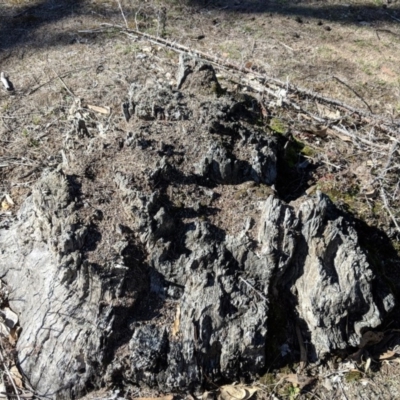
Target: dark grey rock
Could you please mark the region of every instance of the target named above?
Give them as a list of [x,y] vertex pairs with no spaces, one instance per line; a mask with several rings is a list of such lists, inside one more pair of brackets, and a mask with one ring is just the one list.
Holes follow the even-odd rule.
[[[193,61],[190,64],[190,60],[182,58],[184,59],[180,59],[180,64],[178,72],[177,80],[179,87],[182,91],[188,91],[196,93],[197,95],[210,96],[219,96],[223,92],[216,76],[214,68],[209,64],[201,62]],[[182,79],[184,75],[185,79]]]
[[[57,398],[70,398],[82,393],[90,380],[97,376],[103,364],[107,349],[105,343],[112,334],[114,325],[113,308],[124,302],[124,283],[131,272],[124,266],[109,261],[99,269],[85,260],[80,250],[86,234],[86,228],[76,222],[70,184],[62,173],[53,172],[44,176],[34,189],[31,196],[22,207],[18,215],[18,223],[7,231],[0,231],[0,246],[6,249],[0,261],[0,270],[3,277],[13,288],[14,297],[10,304],[13,310],[18,313],[20,323],[23,329],[17,345],[20,367],[40,394]],[[130,308],[139,292],[144,277],[138,276],[129,285],[133,291],[128,302]]]
[[235,161],[222,144],[218,143],[213,143],[204,158],[197,167],[197,173],[204,177],[208,177],[220,183],[233,183],[236,179],[235,171],[234,164],[235,166]]
[[275,281],[276,288],[289,288],[293,298],[292,302],[296,307],[299,320],[306,326],[305,336],[310,336],[312,350],[309,356],[314,360],[323,358],[332,351],[358,345],[364,328],[372,329],[381,324],[386,311],[393,309],[394,298],[387,286],[378,296],[374,288],[379,280],[367,260],[366,253],[359,247],[356,230],[340,215],[335,216],[334,207],[325,195],[318,193],[316,197],[306,199],[295,209],[284,204],[276,198],[270,197],[265,204],[262,216],[258,239],[261,246],[261,253],[274,260],[276,274]]
[[275,183],[277,175],[277,170],[276,165],[277,161],[276,148],[276,143],[272,140],[268,140],[260,149],[258,146],[254,148],[251,154],[251,176],[254,181],[258,183],[264,183],[268,185],[271,185]]
[[[41,395],[57,399],[76,398],[88,390],[128,383],[155,388],[165,392],[199,389],[207,381],[254,379],[270,367],[270,358],[278,336],[295,357],[298,345],[292,333],[297,326],[309,343],[309,360],[323,359],[333,351],[359,345],[363,330],[377,327],[395,306],[395,300],[388,287],[378,277],[360,244],[351,217],[340,213],[324,195],[300,198],[288,205],[266,189],[277,180],[277,140],[254,127],[258,105],[250,96],[235,100],[228,96],[203,98],[217,80],[211,66],[197,65],[181,84],[182,93],[165,86],[131,86],[129,97],[137,120],[188,120],[184,128],[194,127],[179,157],[172,146],[169,157],[139,146],[139,133],[127,137],[124,156],[109,171],[108,193],[97,205],[89,213],[91,197],[96,197],[97,183],[82,181],[58,169],[44,173],[19,211],[17,220],[0,229],[0,274],[14,292],[9,305],[19,316],[22,332],[17,344],[18,359],[21,370]],[[231,207],[232,185],[251,181],[242,208],[223,214],[228,216],[250,210],[243,220],[243,228],[230,235],[211,217],[225,206],[212,207],[220,193],[225,194],[227,207]],[[85,149],[85,154],[99,152],[104,143],[84,137],[86,147],[71,136],[67,142]],[[123,165],[133,153],[142,169]],[[96,225],[102,226],[104,239],[96,241]],[[78,190],[85,185],[88,198],[82,201]],[[273,324],[279,310],[283,310],[279,328]],[[202,86],[201,101],[193,93]],[[69,154],[70,163],[80,162],[79,155],[74,158]],[[146,121],[146,137],[153,134]],[[102,250],[106,244],[110,247],[106,256]],[[251,193],[258,191],[260,195],[251,200]],[[179,133],[169,132],[174,141]],[[180,171],[178,158],[184,165]]]
[[192,62],[193,64],[193,59],[181,53],[179,56],[179,62],[176,79],[177,83],[177,89],[180,90],[186,79],[189,74],[193,72],[193,68],[191,64]]
[[134,115],[141,120],[166,120],[175,121],[186,120],[190,118],[191,113],[179,94],[177,96],[168,85],[161,85],[155,82],[152,82],[143,87],[142,87],[136,83],[132,84],[129,91],[129,95],[130,101],[134,108]]
[[[123,374],[130,381],[171,390],[200,386],[206,378],[236,380],[242,377],[254,378],[267,367],[265,353],[268,337],[268,319],[270,307],[283,296],[296,308],[299,321],[309,333],[312,346],[310,357],[322,358],[334,350],[358,345],[364,328],[375,328],[382,322],[383,310],[390,311],[395,303],[388,289],[384,298],[376,298],[373,288],[377,278],[357,242],[357,232],[340,216],[334,216],[334,208],[327,198],[319,194],[293,207],[272,196],[262,203],[258,234],[259,253],[254,252],[252,242],[244,231],[236,237],[221,235],[215,227],[206,222],[189,223],[183,230],[184,240],[174,260],[167,256],[171,245],[164,240],[174,238],[175,221],[163,207],[158,207],[157,195],[146,197],[129,187],[129,180],[119,173],[115,176],[130,212],[146,214],[141,227],[143,241],[150,251],[152,268],[158,272],[148,281],[149,271],[143,273],[143,263],[136,271],[124,264],[123,258],[105,263],[100,269],[89,263],[81,251],[87,232],[76,219],[68,181],[61,172],[53,172],[43,177],[19,213],[19,222],[7,231],[0,231],[0,245],[4,249],[0,263],[0,272],[15,292],[15,299],[9,304],[19,315],[23,329],[17,348],[21,368],[40,392],[64,398],[81,393],[88,381],[100,381],[108,355],[113,354],[112,364],[108,364],[106,377],[111,380],[120,366],[119,353],[113,353],[113,339],[122,325],[133,321],[129,334],[129,362]],[[161,318],[157,317],[168,301],[168,295],[175,299],[172,313]],[[118,254],[131,245],[126,240],[114,246]],[[139,300],[148,314],[139,317],[143,311],[132,311]],[[175,333],[171,330],[177,315],[178,327]]]

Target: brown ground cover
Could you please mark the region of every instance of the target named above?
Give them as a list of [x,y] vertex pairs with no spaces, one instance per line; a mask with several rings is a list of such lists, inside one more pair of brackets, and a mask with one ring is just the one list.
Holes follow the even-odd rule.
[[[295,200],[299,195],[320,189],[341,207],[352,212],[359,220],[360,229],[368,236],[370,232],[365,223],[378,227],[384,232],[376,241],[371,253],[379,259],[382,251],[392,251],[394,275],[397,269],[399,164],[398,131],[400,115],[400,5],[395,1],[388,2],[351,0],[345,4],[339,1],[208,1],[204,0],[115,1],[101,0],[49,1],[10,0],[0,4],[0,69],[8,74],[15,87],[13,93],[0,90],[0,225],[13,217],[43,169],[57,165],[62,159],[62,143],[71,128],[71,117],[76,111],[76,100],[82,98],[83,107],[97,126],[102,125],[109,141],[119,141],[130,129],[121,112],[121,104],[126,98],[129,85],[134,82],[146,83],[157,80],[174,83],[179,54],[170,48],[150,42],[138,35],[120,32],[125,26],[218,57],[221,61],[246,68],[251,74],[238,74],[216,66],[221,85],[228,90],[249,92],[260,83],[253,76],[264,75],[342,102],[365,112],[364,117],[343,107],[321,102],[310,96],[289,92],[289,99],[303,106],[301,110],[286,106],[270,106],[271,97],[254,92],[268,111],[262,123],[277,134],[289,136],[291,140],[283,157],[289,168],[282,173],[285,179],[277,184],[277,189],[286,200]],[[291,376],[299,366],[291,366],[283,371],[271,371],[260,382],[259,398],[312,398],[333,399],[398,398],[400,394],[397,356],[384,357],[377,351],[358,363],[334,361],[299,374],[317,377],[307,386]],[[83,159],[76,163],[73,173],[80,177],[94,175],[103,182],[101,196],[112,196],[112,186],[107,180],[106,172],[114,161],[113,153],[106,149],[97,158]],[[227,215],[216,215],[216,221],[229,231],[235,234],[237,214],[232,213],[236,199],[248,194],[248,188],[227,186],[218,199],[218,209],[229,204]],[[136,160],[121,164],[119,156],[115,169],[145,164],[147,160]],[[88,110],[90,105],[110,108],[109,114]],[[316,166],[311,173],[303,173],[305,162]],[[167,8],[165,28],[160,18],[163,6]],[[373,360],[371,367],[365,368],[368,357]],[[307,113],[323,118],[320,123]],[[343,129],[343,133],[333,130],[333,126]],[[168,135],[168,125],[161,128]]]

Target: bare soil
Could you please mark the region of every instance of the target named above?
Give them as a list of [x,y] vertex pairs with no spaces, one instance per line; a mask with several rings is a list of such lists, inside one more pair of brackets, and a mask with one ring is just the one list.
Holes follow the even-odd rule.
[[[371,114],[369,122],[344,108],[319,103],[312,98],[291,97],[304,105],[302,111],[280,106],[268,107],[270,98],[260,99],[269,111],[262,124],[289,143],[282,157],[281,178],[275,189],[288,202],[306,193],[322,189],[339,206],[355,215],[367,243],[375,242],[371,253],[378,258],[383,251],[393,263],[393,280],[398,274],[399,206],[398,202],[399,174],[398,131],[400,112],[400,7],[397,1],[311,1],[228,1],[186,0],[120,1],[97,0],[53,1],[10,0],[0,4],[0,70],[7,73],[15,88],[14,92],[0,91],[0,227],[6,227],[44,169],[63,162],[62,146],[71,129],[71,117],[77,112],[77,101],[95,127],[103,126],[103,133],[96,145],[99,151],[71,161],[70,173],[87,198],[83,199],[89,219],[94,204],[99,205],[110,218],[99,222],[104,243],[111,242],[123,210],[120,200],[113,197],[114,183],[109,181],[108,171],[155,168],[159,154],[170,149],[176,162],[181,157],[179,145],[180,135],[168,121],[158,121],[150,127],[143,123],[143,128],[161,132],[158,141],[148,143],[155,156],[149,159],[120,146],[132,129],[121,113],[121,103],[126,100],[130,83],[150,84],[155,81],[174,84],[179,54],[170,48],[152,43],[137,35],[127,35],[120,31],[127,24],[129,28],[167,39],[253,71],[340,101]],[[358,362],[334,359],[299,374],[317,377],[309,387],[284,379],[299,370],[298,364],[269,374],[259,381],[259,398],[391,399],[400,397],[398,356],[379,361],[382,348],[376,352],[372,367],[365,369],[366,358]],[[256,198],[265,196],[270,188],[232,185],[221,190],[209,218],[228,233],[233,234],[243,227],[244,217],[256,211]],[[222,87],[233,92],[251,92],[251,85],[240,76],[215,67]],[[352,139],[316,122],[304,110],[314,112],[323,118],[338,119],[344,130],[359,133],[363,141]],[[187,184],[186,193],[176,191],[176,201],[190,193],[201,200],[207,193],[195,193],[196,188]],[[246,196],[254,200],[246,210],[236,210],[235,205]],[[392,131],[383,130],[375,118],[376,114],[389,121]],[[111,112],[107,114],[90,110],[89,105],[109,108]],[[372,231],[367,225],[378,227],[382,233],[379,237],[368,237]],[[166,6],[166,24],[163,30],[160,13]],[[83,140],[70,146],[88,146],[91,140]],[[193,127],[186,126],[185,135]]]

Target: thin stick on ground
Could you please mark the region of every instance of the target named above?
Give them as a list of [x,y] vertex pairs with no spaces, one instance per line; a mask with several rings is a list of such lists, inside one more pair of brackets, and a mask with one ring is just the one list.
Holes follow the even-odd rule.
[[141,8],[140,5],[136,13],[135,14],[135,23],[136,31],[139,32],[139,24],[137,18]]
[[75,95],[68,87],[65,83],[63,79],[53,70],[53,71],[57,76],[57,77],[60,81],[64,87],[68,92],[71,96],[75,98],[76,97]]
[[21,400],[19,393],[11,373],[9,370],[9,369],[3,355],[3,346],[1,340],[0,341],[0,360],[7,375],[12,385],[16,396],[18,400]]
[[337,81],[345,86],[355,94],[367,107],[371,114],[373,114],[373,112],[370,106],[369,105],[360,94],[356,91],[349,85],[345,82],[336,76],[333,75],[332,77]]
[[92,66],[88,66],[90,67],[86,67],[69,71],[61,75],[56,74],[58,75],[55,77],[50,79],[44,83],[37,86],[29,91],[27,94],[30,95],[32,94],[44,86],[50,83],[56,79],[64,78],[71,74],[72,73],[78,72],[92,68]]
[[121,12],[121,14],[125,23],[126,28],[129,29],[128,23],[121,5],[120,0],[117,0],[118,5]]
[[391,218],[393,222],[396,227],[397,230],[400,234],[400,227],[398,223],[389,206],[389,205],[386,194],[382,186],[381,188],[381,197],[383,201],[384,206]]
[[277,42],[282,45],[284,47],[288,49],[289,49],[289,50],[294,52],[295,50],[291,47],[280,41]]
[[241,280],[249,287],[254,291],[262,298],[266,301],[268,301],[268,299],[258,290],[244,279],[245,278],[239,277],[240,281]]
[[398,22],[400,22],[400,19],[399,19],[388,13],[385,13],[389,16],[391,16],[389,17]]

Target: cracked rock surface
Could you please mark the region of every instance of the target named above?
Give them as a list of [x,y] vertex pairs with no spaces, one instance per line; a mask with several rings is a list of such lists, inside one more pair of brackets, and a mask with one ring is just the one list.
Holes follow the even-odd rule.
[[[246,95],[238,97],[222,91],[211,65],[195,64],[180,68],[182,77],[178,90],[165,84],[132,84],[123,108],[132,114],[123,127],[103,135],[102,127],[92,127],[85,136],[73,129],[66,134],[63,161],[54,169],[45,171],[19,212],[17,221],[7,229],[0,230],[0,274],[14,292],[9,306],[19,315],[22,332],[17,345],[20,368],[41,394],[59,399],[77,397],[93,389],[124,382],[171,391],[200,389],[206,381],[255,379],[269,367],[277,330],[283,334],[279,343],[289,343],[296,358],[297,345],[291,334],[297,325],[309,343],[309,360],[316,361],[335,351],[359,344],[363,330],[378,327],[395,305],[394,297],[370,263],[350,217],[338,211],[323,193],[301,197],[287,205],[271,187],[279,178],[278,163],[280,140],[259,126],[261,115],[256,99]],[[270,319],[283,309],[286,318],[280,327],[273,326]]]

